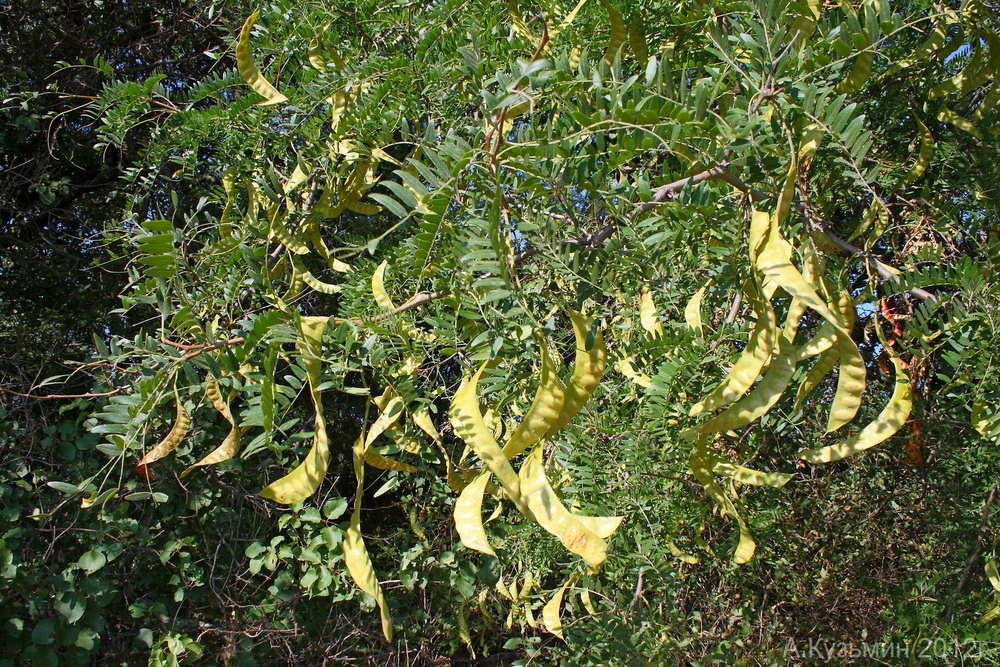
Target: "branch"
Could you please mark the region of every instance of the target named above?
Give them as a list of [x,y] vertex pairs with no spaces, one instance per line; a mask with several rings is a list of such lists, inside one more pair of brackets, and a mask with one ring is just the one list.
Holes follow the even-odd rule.
[[0,391],[7,394],[29,399],[42,401],[46,400],[90,398],[104,397],[114,395],[125,391],[128,387],[119,387],[107,392],[92,393],[69,395],[62,394],[38,395],[17,392],[6,388],[0,387]]
[[230,346],[241,344],[246,341],[244,337],[234,337],[227,340],[209,344],[181,344],[161,337],[161,342],[167,345],[183,350],[188,351],[180,358],[184,361],[187,361],[198,356],[204,352],[219,349]]
[[946,605],[945,620],[948,621],[951,619],[954,607],[960,594],[970,575],[973,567],[981,552],[986,534],[990,515],[990,508],[996,496],[998,489],[997,484],[993,484],[982,509],[981,521],[978,532],[977,542],[958,583]]
[[383,321],[387,318],[407,311],[418,307],[431,301],[449,296],[452,293],[446,289],[430,293],[417,293],[413,295],[402,304],[389,312],[380,314],[371,320],[365,320],[358,318],[334,318],[335,323],[351,323],[357,326],[362,327]]
[[[827,229],[827,223],[813,214],[811,210],[801,203],[796,203],[795,207],[803,215],[812,222],[817,231],[821,233],[850,256],[859,255],[863,257],[881,278],[891,283],[898,283],[899,277],[893,268],[877,259],[868,252],[842,239]],[[726,170],[720,176],[725,181],[748,195],[752,201],[761,201],[769,198],[765,194],[751,187],[740,179]],[[931,293],[920,288],[913,288],[908,290],[911,295],[922,301],[937,302],[937,297]]]
[[[656,204],[660,203],[669,198],[674,198],[684,187],[719,178],[725,173],[728,163],[724,163],[694,175],[660,186],[652,191],[652,196],[650,201],[643,204],[633,215],[636,217],[654,208]],[[565,246],[579,246],[585,251],[602,246],[616,230],[619,223],[614,221],[609,223],[600,232],[581,238],[568,240],[561,243]],[[531,246],[514,257],[515,266],[540,253],[545,250],[536,246]]]

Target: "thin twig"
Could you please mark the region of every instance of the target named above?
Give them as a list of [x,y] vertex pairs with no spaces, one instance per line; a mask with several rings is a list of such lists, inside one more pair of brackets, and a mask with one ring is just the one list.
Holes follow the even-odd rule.
[[976,544],[959,581],[946,605],[944,619],[950,621],[956,603],[964,586],[967,582],[973,568],[981,552],[988,527],[988,521],[990,517],[990,508],[998,491],[998,485],[994,483],[983,506]]
[[104,392],[69,395],[65,394],[37,395],[17,392],[6,388],[0,387],[0,392],[24,398],[42,401],[47,400],[68,399],[105,397],[117,394],[129,388],[126,387],[118,387],[111,391]]

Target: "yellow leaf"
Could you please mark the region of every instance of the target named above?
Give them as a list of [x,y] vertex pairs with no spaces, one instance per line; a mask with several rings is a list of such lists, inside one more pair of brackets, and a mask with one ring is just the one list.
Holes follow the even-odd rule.
[[259,10],[250,15],[243,26],[239,36],[235,51],[238,69],[242,77],[253,90],[266,99],[260,105],[270,105],[283,102],[288,99],[282,94],[264,78],[256,66],[250,53],[249,42],[251,32],[259,14]]

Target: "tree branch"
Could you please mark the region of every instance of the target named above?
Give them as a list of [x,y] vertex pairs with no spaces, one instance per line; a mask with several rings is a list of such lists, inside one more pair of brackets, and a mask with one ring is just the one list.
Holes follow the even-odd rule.
[[22,393],[0,387],[0,392],[23,398],[42,401],[47,400],[87,398],[93,398],[111,396],[125,391],[128,387],[118,387],[111,391],[104,392],[68,395],[64,394],[36,395],[26,393]]

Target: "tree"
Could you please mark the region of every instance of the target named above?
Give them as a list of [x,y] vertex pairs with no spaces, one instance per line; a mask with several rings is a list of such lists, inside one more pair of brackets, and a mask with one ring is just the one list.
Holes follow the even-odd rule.
[[[392,593],[380,585],[394,559],[374,546],[363,517],[366,475],[378,474],[382,493],[406,496],[409,522],[419,538],[425,510],[444,543],[451,510],[469,569],[456,568],[456,634],[474,651],[470,616],[477,600],[485,624],[488,590],[498,590],[509,620],[563,635],[562,605],[600,617],[586,591],[601,587],[601,566],[614,570],[615,537],[646,516],[631,475],[657,473],[705,492],[686,509],[692,520],[651,531],[682,563],[698,562],[694,548],[746,565],[758,552],[751,486],[778,487],[806,481],[824,465],[905,440],[911,465],[923,466],[926,437],[949,430],[967,434],[972,405],[980,457],[1000,427],[993,367],[997,292],[989,274],[996,259],[997,16],[984,2],[897,12],[886,3],[759,2],[526,5],[512,2],[500,17],[483,3],[446,1],[420,7],[277,5],[233,28],[236,67],[179,93],[156,78],[107,86],[94,107],[110,146],[156,110],[143,159],[126,173],[127,212],[109,233],[130,252],[125,307],[156,312],[133,336],[108,340],[97,355],[113,370],[95,390],[118,391],[91,420],[106,467],[77,487],[84,506],[101,507],[128,493],[163,494],[159,472],[181,451],[185,484],[204,484],[202,467],[239,459],[267,466],[263,498],[303,513],[345,473],[355,479],[335,490],[355,502],[334,551],[359,589],[376,600],[385,639],[394,635]],[[192,452],[187,436],[213,420],[224,425],[216,441]],[[645,604],[641,567],[629,610]],[[602,661],[597,643],[584,649],[587,660]],[[600,491],[625,488],[612,506]],[[483,504],[503,520],[484,523]],[[985,548],[982,529],[972,559]]]

